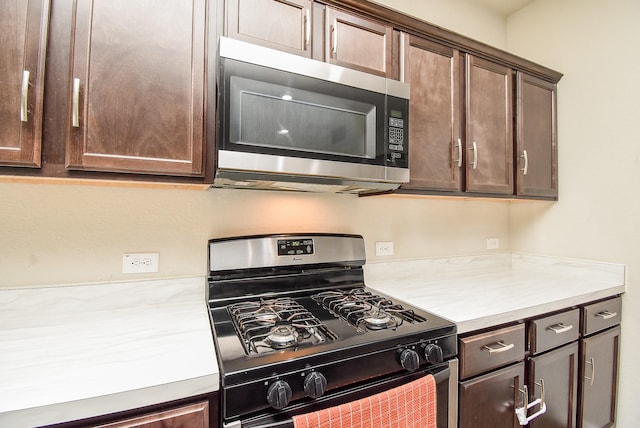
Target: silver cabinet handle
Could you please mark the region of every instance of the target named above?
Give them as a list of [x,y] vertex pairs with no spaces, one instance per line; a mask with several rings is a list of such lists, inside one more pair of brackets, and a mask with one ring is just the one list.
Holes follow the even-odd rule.
[[335,18],[331,29],[332,35],[332,53],[335,57],[337,54],[337,45],[338,41],[337,28],[337,18]]
[[477,169],[477,161],[478,157],[477,152],[477,146],[475,140],[472,144],[473,155],[472,168],[473,170]]
[[585,379],[590,381],[588,385],[593,386],[595,377],[595,361],[593,357],[589,359],[591,360],[585,360],[585,364],[590,364],[591,366],[591,375],[590,377],[584,376]]
[[458,157],[455,161],[454,159],[454,163],[457,163],[457,167],[460,168],[462,167],[463,158],[463,154],[462,147],[461,139],[459,138],[455,144],[458,152]]
[[79,108],[80,86],[80,79],[74,77],[73,82],[72,107],[72,127],[79,127]]
[[600,317],[604,320],[610,319],[615,317],[618,315],[617,312],[611,312],[607,310],[600,312],[595,315],[596,317]]
[[523,150],[523,155],[520,157],[522,157],[524,161],[524,165],[522,169],[521,170],[523,171],[523,175],[527,175],[528,171],[528,157],[527,150]]
[[[540,397],[532,402],[528,403],[528,388],[525,384],[522,389],[518,390],[523,394],[523,407],[516,407],[515,412],[519,422],[523,426],[528,424],[528,423],[546,412],[547,407],[545,401],[544,380],[540,378],[540,383],[534,383],[541,388],[541,393]],[[540,405],[539,410],[531,415],[528,415],[528,410],[536,405]]]
[[306,9],[305,14],[304,20],[305,28],[305,41],[304,39],[305,46],[309,46],[311,42],[311,26],[310,13],[310,9]]
[[514,343],[507,345],[504,343],[499,341],[492,345],[486,345],[485,344],[484,349],[488,350],[490,354],[499,353],[501,353],[509,350],[514,348]]
[[573,329],[573,325],[571,325],[565,326],[564,324],[560,323],[559,324],[553,325],[548,327],[547,329],[552,331],[556,334],[559,334],[567,332]]
[[30,72],[27,70],[23,70],[21,92],[20,113],[20,117],[22,122],[28,122],[28,96],[29,86]]

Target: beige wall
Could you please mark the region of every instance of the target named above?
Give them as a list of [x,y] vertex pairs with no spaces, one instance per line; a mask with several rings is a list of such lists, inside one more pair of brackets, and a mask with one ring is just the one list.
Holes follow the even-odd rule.
[[559,171],[560,199],[557,204],[532,207],[513,205],[511,213],[511,240],[513,249],[533,252],[624,263],[628,266],[628,286],[623,301],[622,365],[620,378],[619,427],[635,427],[640,419],[640,409],[636,402],[636,388],[640,381],[636,355],[640,354],[639,310],[638,273],[640,269],[640,139],[640,60],[637,55],[640,39],[640,2],[636,0],[539,0],[510,17],[507,22],[508,50],[554,68],[565,74],[559,85],[558,117],[559,125]]
[[[207,239],[216,237],[285,232],[334,232],[362,234],[366,240],[368,259],[375,260],[374,241],[393,240],[395,244],[395,258],[407,259],[428,256],[484,252],[486,237],[499,237],[503,249],[509,246],[509,204],[504,202],[428,200],[411,198],[361,198],[351,195],[324,195],[215,189],[207,191],[131,188],[73,185],[0,183],[0,287],[5,287],[120,280],[134,278],[206,275]],[[148,275],[122,275],[122,252],[160,252],[160,273]]]

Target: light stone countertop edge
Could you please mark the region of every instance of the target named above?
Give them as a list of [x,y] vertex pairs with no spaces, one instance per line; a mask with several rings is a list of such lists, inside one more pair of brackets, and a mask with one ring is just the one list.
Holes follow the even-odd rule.
[[626,267],[620,264],[518,253],[495,253],[487,254],[380,262],[365,265],[365,282],[370,288],[450,320],[456,323],[458,335],[534,317],[624,293],[626,288]]

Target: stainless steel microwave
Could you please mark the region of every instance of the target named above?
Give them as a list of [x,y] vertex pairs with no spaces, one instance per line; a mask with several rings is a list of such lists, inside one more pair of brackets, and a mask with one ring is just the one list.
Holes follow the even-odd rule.
[[408,134],[409,84],[231,39],[222,37],[219,46],[218,103],[218,130],[214,187],[225,187],[332,192],[368,193],[392,190],[409,181]]

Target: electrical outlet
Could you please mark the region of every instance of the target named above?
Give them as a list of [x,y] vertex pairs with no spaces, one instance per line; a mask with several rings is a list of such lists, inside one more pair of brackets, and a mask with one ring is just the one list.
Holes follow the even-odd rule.
[[122,273],[149,273],[158,272],[159,268],[159,253],[123,253],[122,269]]
[[499,238],[487,238],[486,241],[486,248],[490,250],[500,249],[499,248]]
[[394,254],[394,245],[393,241],[381,241],[375,243],[375,252],[376,256],[390,256]]

